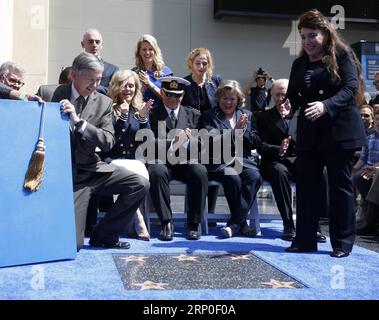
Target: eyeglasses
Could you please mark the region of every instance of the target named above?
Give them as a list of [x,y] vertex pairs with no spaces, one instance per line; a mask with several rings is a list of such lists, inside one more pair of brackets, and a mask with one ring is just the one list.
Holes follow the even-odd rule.
[[19,85],[21,87],[25,85],[25,83],[13,77],[7,77],[8,82],[13,85]]
[[166,96],[169,97],[173,97],[178,98],[182,97],[183,94],[181,93],[173,93],[164,91]]
[[361,117],[366,118],[368,118],[372,115],[368,114],[361,113]]

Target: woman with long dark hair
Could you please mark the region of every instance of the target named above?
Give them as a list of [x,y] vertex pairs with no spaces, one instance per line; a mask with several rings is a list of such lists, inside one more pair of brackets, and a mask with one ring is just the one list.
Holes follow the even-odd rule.
[[354,151],[366,144],[366,136],[359,113],[358,105],[362,103],[364,89],[360,65],[354,53],[338,34],[333,24],[327,20],[318,10],[314,9],[301,15],[299,19],[298,28],[302,41],[302,51],[299,58],[294,61],[292,66],[287,96],[292,106],[299,111],[297,126],[297,207],[296,236],[291,246],[285,251],[290,252],[306,252],[317,251],[317,224],[320,213],[317,205],[322,189],[323,168],[327,167],[329,188],[330,208],[329,226],[332,249],[331,256],[340,258],[348,256],[352,249],[355,238],[355,208],[354,195],[351,175]]

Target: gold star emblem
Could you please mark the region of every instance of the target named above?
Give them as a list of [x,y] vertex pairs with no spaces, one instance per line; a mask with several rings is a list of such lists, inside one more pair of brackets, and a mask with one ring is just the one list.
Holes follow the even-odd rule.
[[261,282],[261,284],[269,286],[276,289],[277,288],[296,288],[293,286],[294,282],[289,282],[276,280],[274,279],[270,279],[270,282]]
[[250,258],[250,254],[230,254],[231,260],[249,260]]
[[191,256],[182,254],[179,256],[174,256],[172,257],[179,260],[177,261],[197,261],[198,257],[194,256]]
[[145,259],[149,258],[145,256],[138,256],[130,255],[132,256],[123,257],[119,259],[129,262],[145,262]]
[[169,85],[170,89],[178,89],[178,82],[174,80],[172,80]]
[[169,285],[166,283],[158,283],[151,281],[146,281],[142,283],[137,283],[132,285],[139,287],[140,287],[140,290],[165,290],[167,289],[163,287]]

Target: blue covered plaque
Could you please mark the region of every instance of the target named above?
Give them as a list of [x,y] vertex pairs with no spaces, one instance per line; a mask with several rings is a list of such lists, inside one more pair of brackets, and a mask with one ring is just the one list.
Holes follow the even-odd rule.
[[23,188],[24,178],[38,139],[42,107],[36,102],[29,102],[5,100],[0,100],[0,143],[2,150],[0,160],[0,267],[68,259],[74,259],[76,255],[76,246],[71,159],[69,125],[67,119],[62,119],[58,103],[46,103],[44,138],[45,150],[45,165],[43,182],[39,190],[35,192],[29,192]]

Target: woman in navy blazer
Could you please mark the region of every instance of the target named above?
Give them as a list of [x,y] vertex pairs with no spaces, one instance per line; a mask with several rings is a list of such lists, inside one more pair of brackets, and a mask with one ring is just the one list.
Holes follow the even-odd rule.
[[315,203],[320,200],[320,195],[324,165],[327,169],[328,176],[330,203],[330,215],[329,224],[331,243],[333,248],[332,257],[346,257],[351,252],[355,238],[354,192],[351,177],[354,152],[367,142],[357,103],[363,102],[363,84],[360,65],[355,55],[339,36],[334,27],[318,10],[314,9],[304,13],[299,19],[298,28],[302,41],[303,49],[299,57],[293,62],[287,94],[287,98],[293,107],[299,111],[297,126],[297,218],[296,225],[297,233],[291,247],[287,248],[287,252],[302,252],[317,251],[317,223],[319,215]]
[[215,97],[215,93],[222,80],[219,75],[213,75],[214,66],[212,56],[210,52],[207,48],[194,48],[189,54],[187,61],[187,68],[190,72],[190,74],[183,78],[190,82],[190,86],[185,87],[185,94],[182,101],[182,105],[189,106],[198,110],[202,113],[206,110],[218,106]]
[[215,95],[218,107],[210,109],[204,112],[202,119],[202,127],[206,128],[210,133],[209,165],[207,165],[209,180],[215,180],[222,183],[230,210],[231,216],[226,226],[220,230],[225,237],[231,237],[239,232],[246,236],[255,236],[255,231],[248,226],[246,220],[249,211],[254,201],[261,184],[261,178],[257,164],[256,158],[252,155],[252,150],[256,149],[260,144],[260,140],[253,117],[251,112],[243,109],[245,98],[238,82],[233,80],[225,80],[218,88]]
[[[149,180],[149,176],[145,166],[142,162],[136,159],[136,151],[140,143],[136,139],[136,134],[139,129],[149,129],[148,114],[153,104],[153,100],[143,103],[141,88],[141,84],[138,76],[134,71],[128,70],[118,71],[114,74],[110,83],[108,94],[113,100],[113,120],[116,142],[113,148],[106,154],[102,155],[106,162],[110,162],[116,165],[125,167],[128,170],[141,175]],[[137,238],[148,241],[150,237],[140,210],[133,215],[129,230],[130,234],[136,234]]]

